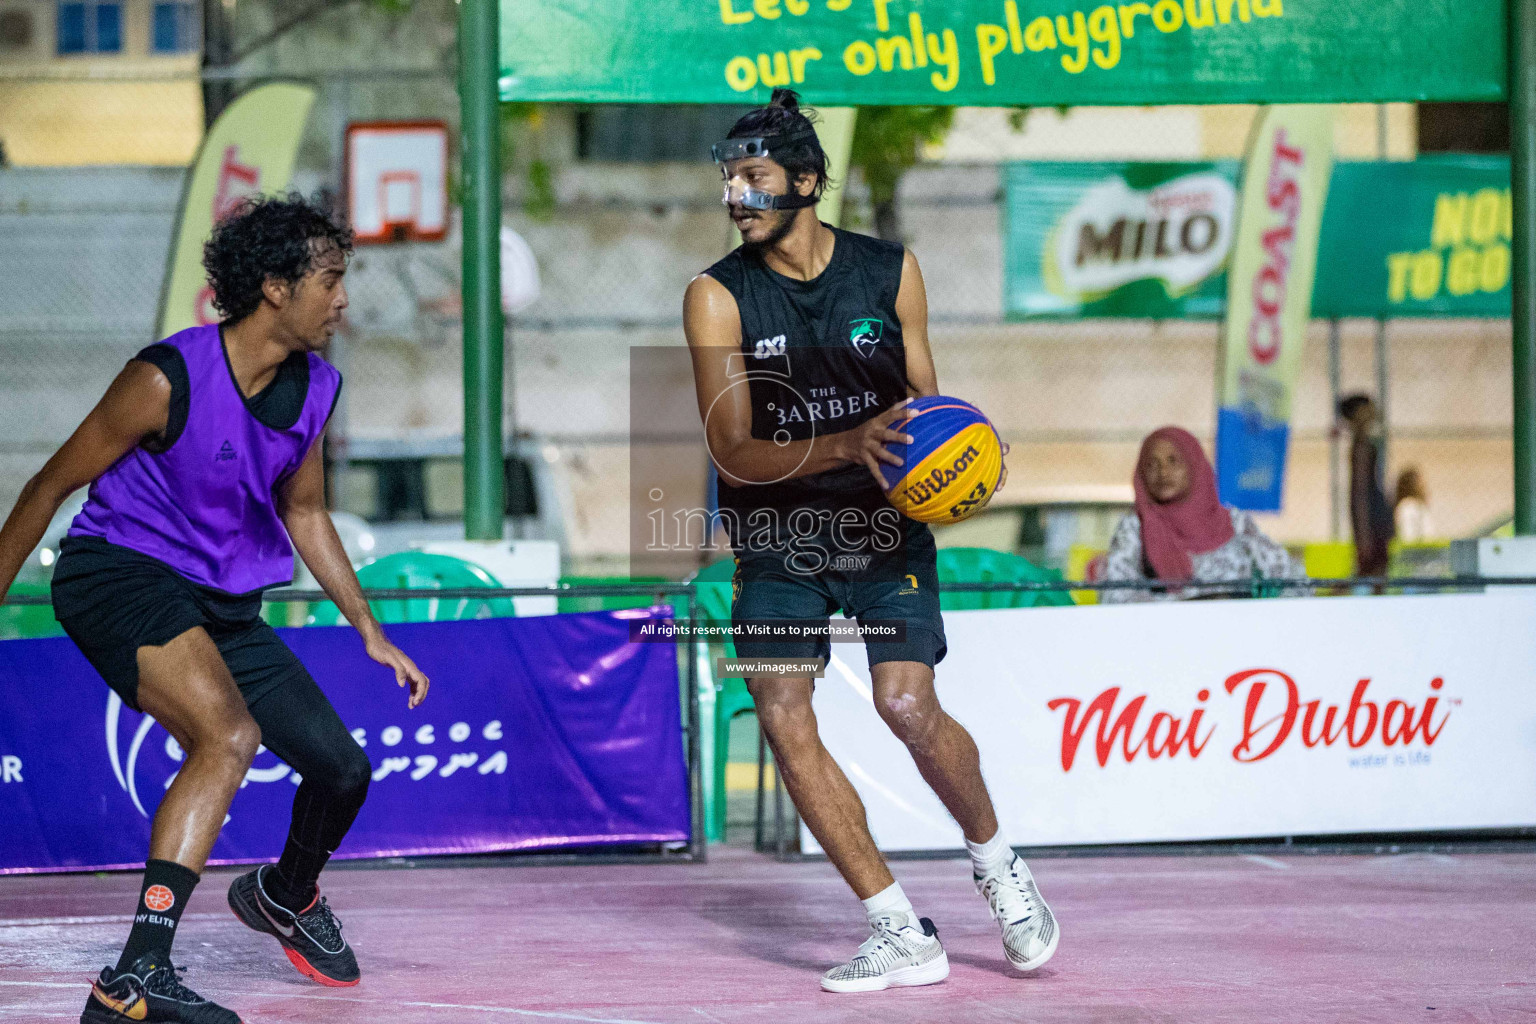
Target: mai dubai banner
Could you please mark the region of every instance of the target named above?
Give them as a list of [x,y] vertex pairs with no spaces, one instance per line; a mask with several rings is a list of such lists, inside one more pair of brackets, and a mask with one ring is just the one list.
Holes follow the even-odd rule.
[[[389,671],[371,662],[350,626],[278,630],[329,696],[374,767],[368,800],[337,855],[340,859],[688,841],[690,813],[675,647],[629,641],[634,620],[669,621],[670,608],[392,625],[389,634],[433,680],[430,697],[412,712]],[[123,706],[66,637],[0,641],[0,873],[140,867],[147,853],[153,813],[184,760],[184,752],[153,718]],[[210,863],[248,863],[277,857],[287,833],[297,776],[269,752],[262,751],[235,797]]]
[[942,104],[977,106],[1068,104],[1270,103],[1503,99],[1506,79],[1505,4],[1500,0],[1157,0],[1112,5],[1080,0],[590,0],[501,0],[500,89],[504,101],[645,102],[738,104],[766,102],[773,86],[793,86],[814,103],[829,105]]
[[[947,710],[974,735],[1002,830],[1021,846],[1180,841],[1350,833],[1536,826],[1536,594],[1495,588],[1497,592],[1393,597],[1292,598],[946,612],[949,653],[935,670]],[[862,798],[875,841],[885,851],[959,850],[964,837],[899,740],[879,721],[864,657],[838,644],[813,697],[822,738]],[[802,851],[820,850],[802,823]]]
[[1275,512],[1281,509],[1292,403],[1309,322],[1320,231],[1332,167],[1334,108],[1326,105],[1279,105],[1266,108],[1246,160],[1240,212],[1229,274],[1216,440],[1217,483],[1222,502],[1231,508]]
[[[1224,314],[1240,162],[1211,163],[1027,162],[1008,164],[1004,171],[1005,307],[1011,319],[1045,316],[1165,318],[1215,318]],[[1312,304],[1313,317],[1509,317],[1511,309],[1510,272],[1512,222],[1509,160],[1502,156],[1446,156],[1398,162],[1339,163],[1334,166],[1322,226]]]

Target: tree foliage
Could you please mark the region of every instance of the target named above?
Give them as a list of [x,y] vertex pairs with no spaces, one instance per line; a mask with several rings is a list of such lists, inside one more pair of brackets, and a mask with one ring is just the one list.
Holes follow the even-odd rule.
[[521,160],[526,172],[523,191],[523,211],[534,219],[547,220],[553,217],[556,206],[553,167],[541,154],[540,135],[545,119],[543,107],[537,103],[515,102],[501,104],[501,163],[504,175],[514,173],[520,162],[516,151],[518,142],[522,140],[528,151]]
[[[869,192],[876,232],[880,237],[900,241],[899,217],[896,202],[898,188],[903,175],[920,161],[925,147],[942,143],[953,126],[956,108],[952,106],[865,106],[858,109],[849,164],[860,169]],[[1009,123],[1014,132],[1022,129],[1028,108],[1017,107],[1010,110]]]

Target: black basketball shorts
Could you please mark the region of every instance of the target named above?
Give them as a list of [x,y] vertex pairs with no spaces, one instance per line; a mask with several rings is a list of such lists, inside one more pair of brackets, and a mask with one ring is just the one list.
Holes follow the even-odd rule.
[[889,641],[866,639],[865,646],[869,665],[894,661],[913,661],[933,667],[946,655],[946,643],[939,602],[936,546],[929,528],[908,520],[905,543],[893,551],[873,556],[873,561],[858,572],[829,567],[805,573],[782,551],[738,552],[733,588],[732,616],[735,652],[741,658],[830,658],[832,644],[825,636],[801,640],[751,638],[744,629],[747,624],[792,621],[824,623],[835,610],[862,624],[873,622],[904,622],[905,638]]

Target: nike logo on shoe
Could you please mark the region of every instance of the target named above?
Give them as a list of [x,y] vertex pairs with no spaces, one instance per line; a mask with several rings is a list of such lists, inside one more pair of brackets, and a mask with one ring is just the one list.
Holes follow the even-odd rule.
[[258,908],[265,918],[271,923],[274,928],[286,938],[292,938],[296,932],[293,925],[285,925],[276,920],[267,909],[265,902],[258,893],[256,901]]
[[147,1019],[148,1005],[142,993],[136,993],[131,1000],[118,1000],[105,993],[97,982],[93,987],[93,997],[109,1009],[126,1017],[131,1020],[142,1021]]

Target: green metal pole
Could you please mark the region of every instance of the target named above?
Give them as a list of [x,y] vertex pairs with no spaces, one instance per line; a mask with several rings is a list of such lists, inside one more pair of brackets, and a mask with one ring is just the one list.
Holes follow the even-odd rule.
[[1536,0],[1509,0],[1509,93],[1513,214],[1512,340],[1513,372],[1515,531],[1518,535],[1536,535],[1536,250],[1536,137]]
[[463,202],[462,285],[464,413],[464,515],[466,540],[494,540],[502,538],[505,507],[502,424],[504,331],[500,283],[500,223],[499,0],[459,0],[459,86],[461,106],[461,175]]

